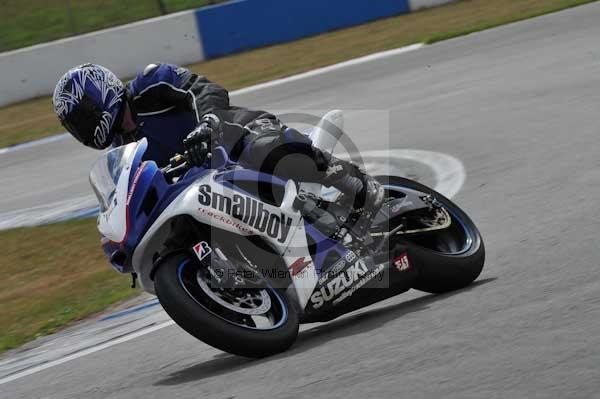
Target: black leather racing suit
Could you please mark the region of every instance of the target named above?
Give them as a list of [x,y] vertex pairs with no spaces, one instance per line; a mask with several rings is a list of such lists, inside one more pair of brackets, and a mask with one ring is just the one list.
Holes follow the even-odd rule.
[[[221,122],[221,133],[217,141],[227,149],[230,158],[249,168],[275,174],[285,179],[320,182],[324,179],[329,160],[329,156],[311,146],[311,141],[304,135],[293,129],[289,129],[273,114],[263,111],[234,106],[230,104],[227,90],[203,77],[195,74],[185,68],[169,64],[151,64],[128,85],[128,97],[138,128],[135,139],[146,137],[149,143],[146,158],[154,160],[160,165],[165,165],[174,153],[184,153],[183,141],[187,134],[197,126],[202,116],[211,113],[217,115]],[[113,144],[120,145],[122,138],[118,137]]]

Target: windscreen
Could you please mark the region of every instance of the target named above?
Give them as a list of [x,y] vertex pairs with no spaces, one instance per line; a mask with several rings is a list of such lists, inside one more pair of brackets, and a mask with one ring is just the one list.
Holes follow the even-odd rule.
[[94,192],[99,202],[101,212],[105,212],[109,208],[110,204],[114,197],[118,181],[122,171],[132,161],[132,155],[136,149],[137,143],[133,143],[128,145],[122,146],[109,151],[96,161],[92,168],[89,177]]

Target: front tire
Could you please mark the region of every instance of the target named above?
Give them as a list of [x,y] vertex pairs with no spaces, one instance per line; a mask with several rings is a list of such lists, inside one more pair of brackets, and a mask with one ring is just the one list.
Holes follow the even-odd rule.
[[210,345],[221,350],[237,355],[256,358],[268,356],[284,351],[290,347],[297,337],[299,324],[298,315],[282,291],[266,285],[260,292],[267,292],[271,305],[280,307],[275,313],[273,325],[268,328],[260,328],[236,322],[236,317],[251,317],[246,315],[237,315],[229,308],[224,308],[222,303],[210,302],[210,295],[200,298],[207,286],[196,281],[197,288],[193,286],[193,278],[185,277],[191,273],[201,273],[201,264],[188,253],[182,252],[168,257],[161,262],[155,275],[155,288],[158,299],[165,310],[176,323],[193,336]]

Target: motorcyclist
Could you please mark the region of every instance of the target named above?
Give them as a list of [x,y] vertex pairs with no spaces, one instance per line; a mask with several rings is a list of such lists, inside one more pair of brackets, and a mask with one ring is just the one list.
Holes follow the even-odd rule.
[[312,146],[309,138],[296,130],[287,127],[272,113],[230,105],[228,92],[224,88],[185,68],[170,64],[149,64],[134,80],[125,85],[114,73],[99,65],[85,64],[70,69],[57,83],[53,97],[54,110],[63,125],[75,138],[86,146],[98,149],[122,145],[144,137],[149,141],[145,157],[164,167],[175,153],[186,153],[188,162],[193,166],[199,166],[205,161],[209,145],[223,145],[231,159],[246,167],[277,175],[285,179],[319,183],[337,188],[349,198],[353,198],[354,209],[367,215],[376,213],[384,199],[381,185],[364,173],[354,164],[336,158]]

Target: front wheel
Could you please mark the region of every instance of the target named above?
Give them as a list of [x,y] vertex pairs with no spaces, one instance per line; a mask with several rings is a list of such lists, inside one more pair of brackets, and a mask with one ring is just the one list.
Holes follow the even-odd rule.
[[299,320],[295,310],[281,290],[275,289],[265,282],[263,288],[253,288],[221,289],[211,286],[211,277],[206,267],[190,254],[181,252],[170,256],[163,260],[155,275],[155,288],[158,299],[165,310],[176,323],[193,336],[214,347],[233,354],[249,357],[263,357],[284,351],[292,345],[298,334]]

